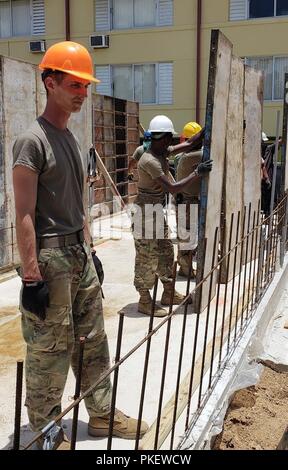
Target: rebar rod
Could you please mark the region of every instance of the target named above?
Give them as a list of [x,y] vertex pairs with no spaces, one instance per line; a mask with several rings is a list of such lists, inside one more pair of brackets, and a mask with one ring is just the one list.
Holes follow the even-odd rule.
[[[107,446],[107,450],[111,450],[112,444],[113,432],[114,422],[116,403],[117,390],[118,384],[119,366],[115,368],[114,373],[112,392],[111,400],[110,413],[109,426]],[[124,313],[119,311],[119,318],[118,331],[116,348],[115,359],[115,364],[118,364],[120,359],[122,340],[123,335]]]
[[[157,417],[156,423],[156,427],[154,445],[154,450],[158,449],[158,441],[160,425],[161,416],[164,390],[166,374],[167,363],[169,344],[170,339],[171,321],[172,319],[170,315],[167,322],[166,340],[165,341],[163,361],[161,381],[160,388]],[[173,275],[171,293],[170,297],[169,314],[173,313],[172,312],[175,287],[176,276],[177,262],[174,262],[173,269]]]
[[[78,367],[77,371],[75,389],[74,400],[75,400],[80,396],[81,388],[82,375],[83,359],[85,343],[86,338],[84,337],[80,337],[79,342],[79,348]],[[70,450],[75,450],[76,446],[77,432],[78,423],[79,403],[74,407],[73,413],[72,426],[71,439]]]
[[[142,380],[142,384],[140,398],[138,417],[138,421],[137,426],[135,444],[135,450],[138,450],[140,437],[141,422],[142,418],[143,409],[146,387],[147,377],[149,362],[151,343],[152,337],[149,337],[146,343],[146,348],[144,364]],[[158,282],[159,278],[157,274],[155,276],[155,280],[153,292],[152,304],[151,315],[149,320],[148,335],[152,331],[153,327],[154,318],[156,301],[158,286]]]
[[16,384],[15,408],[14,430],[13,443],[13,450],[19,450],[20,444],[21,417],[22,396],[23,380],[23,361],[17,361]]

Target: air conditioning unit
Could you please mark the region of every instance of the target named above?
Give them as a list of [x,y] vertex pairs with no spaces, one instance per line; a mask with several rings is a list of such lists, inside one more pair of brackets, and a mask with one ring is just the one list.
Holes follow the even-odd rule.
[[42,41],[31,41],[29,42],[29,46],[30,52],[35,53],[41,53],[46,51],[46,47],[45,40],[40,40]]
[[93,48],[105,48],[109,47],[109,36],[107,35],[94,35],[90,36],[90,46]]

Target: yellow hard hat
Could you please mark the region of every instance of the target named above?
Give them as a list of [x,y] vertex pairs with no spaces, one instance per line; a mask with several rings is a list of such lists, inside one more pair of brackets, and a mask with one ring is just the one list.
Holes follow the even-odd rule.
[[202,128],[197,122],[189,122],[185,124],[185,125],[182,132],[183,137],[188,138],[189,138],[200,132]]
[[101,81],[93,76],[93,66],[92,59],[87,49],[83,46],[77,43],[69,41],[64,41],[53,45],[48,49],[38,67],[43,70],[50,69],[60,71],[88,81],[99,82]]

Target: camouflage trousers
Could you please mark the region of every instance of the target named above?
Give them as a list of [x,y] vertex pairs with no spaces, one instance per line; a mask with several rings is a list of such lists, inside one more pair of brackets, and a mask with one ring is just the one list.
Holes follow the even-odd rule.
[[180,206],[176,206],[177,229],[178,231],[178,241],[177,260],[180,266],[185,273],[188,273],[190,265],[191,255],[191,250],[194,251],[196,250],[198,242],[198,203],[195,204],[195,199],[191,201],[182,200],[184,201]]
[[[26,405],[31,426],[34,432],[40,430],[61,412],[61,400],[70,364],[75,375],[77,374],[79,349],[79,338],[83,336],[87,337],[85,344],[82,374],[82,393],[98,380],[100,375],[109,368],[110,364],[107,338],[104,329],[101,289],[89,251],[86,246],[80,244],[69,247],[41,249],[39,255],[38,262],[43,279],[48,282],[50,305],[46,312],[46,321],[40,321],[38,317],[24,309],[21,302],[22,292],[20,296],[20,309],[22,313],[22,332],[27,345],[26,365]],[[103,415],[109,413],[111,397],[111,386],[109,377],[97,386],[92,393],[85,398],[85,404],[90,417]]]
[[174,258],[174,251],[172,242],[168,237],[168,227],[164,216],[163,207],[158,205],[160,208],[158,212],[159,218],[157,228],[156,218],[156,214],[145,214],[145,205],[137,207],[138,215],[141,211],[141,221],[138,220],[138,227],[141,233],[137,229],[134,222],[132,226],[136,255],[135,260],[134,283],[136,290],[147,289],[151,289],[155,282],[155,272],[159,275],[160,280],[164,283],[171,282]]

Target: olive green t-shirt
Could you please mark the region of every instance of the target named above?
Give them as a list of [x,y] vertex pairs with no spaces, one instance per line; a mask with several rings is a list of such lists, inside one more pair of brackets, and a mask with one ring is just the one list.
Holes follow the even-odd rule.
[[133,159],[138,162],[142,156],[145,151],[144,152],[144,148],[142,144],[141,146],[138,146],[135,150],[132,156]]
[[138,186],[138,194],[145,194],[153,196],[164,196],[164,191],[161,185],[156,181],[160,176],[164,175],[168,175],[169,169],[169,164],[167,158],[162,156],[160,157],[155,157],[150,151],[146,151],[141,157],[138,163],[138,173],[139,177]]
[[84,222],[84,210],[82,197],[83,193],[84,175],[80,149],[75,137],[68,129],[62,130],[55,127],[40,116],[28,130],[17,138],[13,147],[13,168],[18,165],[26,166],[38,174],[38,188],[35,215],[35,229],[37,237],[63,235],[75,232],[83,228]]
[[[200,150],[187,153],[183,153],[176,155],[178,162],[176,174],[176,180],[179,181],[188,176],[194,171],[202,159],[203,154],[203,150]],[[200,187],[201,179],[199,178],[196,182],[192,182],[190,186],[186,186],[182,192],[184,196],[189,197],[199,196],[200,192]]]

